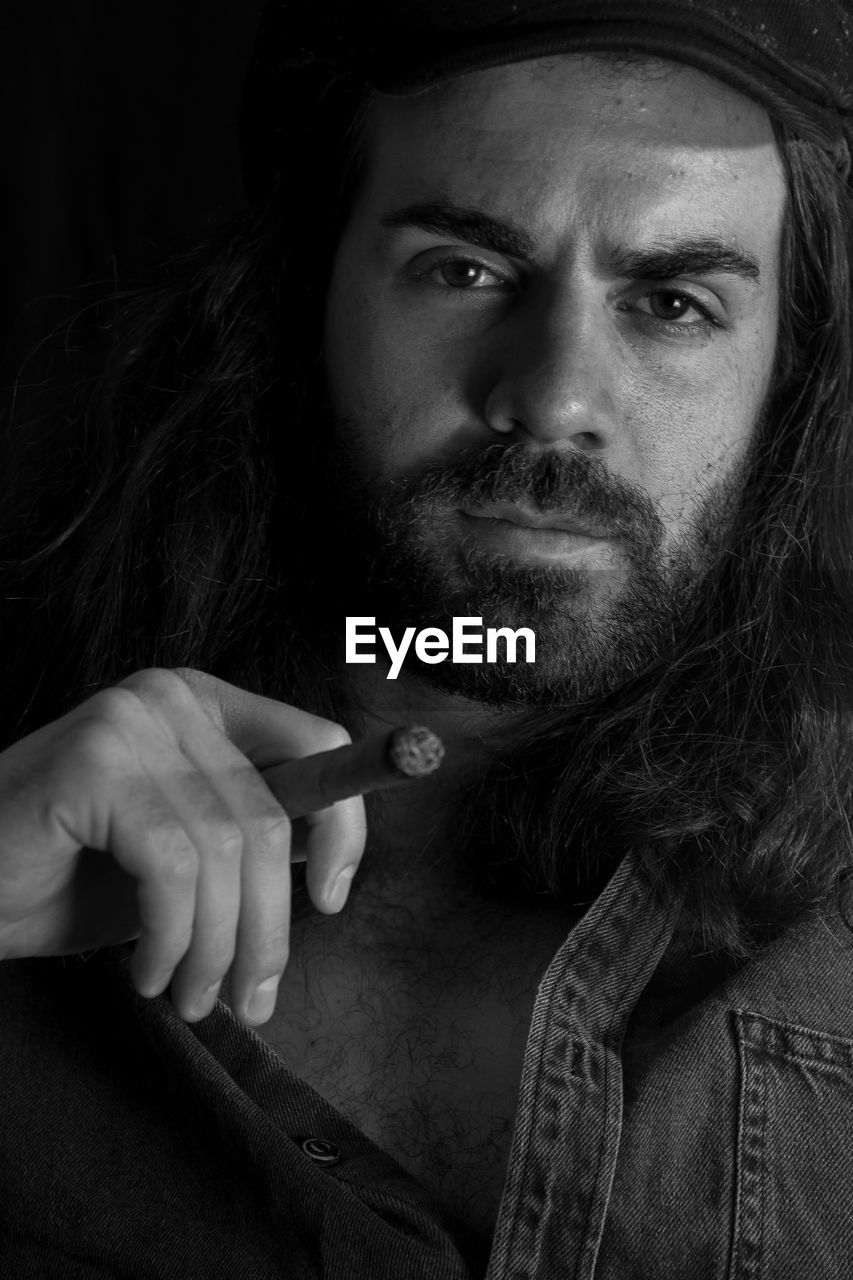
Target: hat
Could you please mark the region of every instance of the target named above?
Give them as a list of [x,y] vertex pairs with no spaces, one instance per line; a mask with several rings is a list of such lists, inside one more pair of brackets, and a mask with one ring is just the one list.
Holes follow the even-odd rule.
[[410,94],[465,72],[530,59],[577,52],[634,51],[689,64],[723,81],[754,100],[797,135],[818,143],[830,153],[843,177],[850,178],[853,139],[853,0],[602,0],[326,0],[278,0],[266,9],[246,85],[241,125],[244,174],[249,199],[259,198],[268,190],[281,164],[288,126],[285,104],[302,72],[328,83],[360,80],[387,94]]

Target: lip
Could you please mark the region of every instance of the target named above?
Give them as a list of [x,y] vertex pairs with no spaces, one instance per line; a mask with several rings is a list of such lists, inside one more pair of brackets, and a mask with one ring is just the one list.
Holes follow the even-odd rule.
[[538,511],[534,509],[513,504],[499,504],[494,506],[471,508],[460,508],[461,514],[467,518],[494,521],[503,521],[525,529],[561,532],[590,539],[601,539],[610,536],[604,529],[555,513]]

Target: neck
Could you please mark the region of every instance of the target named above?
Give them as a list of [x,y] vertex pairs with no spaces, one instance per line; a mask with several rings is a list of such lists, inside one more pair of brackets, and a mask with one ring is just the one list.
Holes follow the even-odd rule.
[[447,754],[441,768],[429,778],[370,796],[368,808],[370,836],[362,881],[386,893],[416,889],[418,893],[443,898],[459,891],[464,883],[468,894],[471,886],[460,873],[458,840],[454,838],[465,791],[490,761],[497,737],[526,715],[527,711],[496,709],[447,693],[402,673],[396,681],[387,680],[382,668],[349,668],[345,696],[345,722],[354,736],[364,736],[403,724],[424,724],[440,735]]

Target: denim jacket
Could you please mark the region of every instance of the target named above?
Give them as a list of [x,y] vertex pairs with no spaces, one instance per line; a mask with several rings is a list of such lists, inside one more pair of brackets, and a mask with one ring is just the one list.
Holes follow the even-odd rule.
[[558,950],[540,986],[529,1032],[508,1173],[493,1241],[480,1239],[287,1067],[260,1038],[234,1021],[224,1003],[195,1027],[183,1024],[165,998],[146,1002],[132,991],[123,947],[69,960],[8,961],[0,966],[0,1117],[0,1275],[15,1280],[316,1280],[842,1280],[853,1275],[853,896],[844,876],[833,899],[742,967],[688,951],[679,939],[676,910],[658,906],[629,858]]

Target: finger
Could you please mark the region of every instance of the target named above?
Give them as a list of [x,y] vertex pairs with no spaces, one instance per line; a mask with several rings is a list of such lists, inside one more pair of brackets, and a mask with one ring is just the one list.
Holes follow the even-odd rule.
[[179,668],[172,672],[161,673],[179,679],[188,686],[207,714],[233,744],[260,770],[297,758],[336,748],[349,743],[350,735],[339,725],[287,704],[243,690],[202,672],[187,668]]
[[[212,1008],[224,970],[231,966],[230,999],[238,1018],[254,1025],[267,1019],[274,1008],[276,989],[288,959],[290,908],[290,820],[259,773],[239,750],[212,724],[200,706],[182,719],[180,740],[183,753],[210,788],[240,836],[233,849],[234,861],[223,867],[221,854],[229,850],[202,851],[196,907],[196,931],[192,946],[173,982],[173,998],[184,1016],[202,1017]],[[195,839],[199,837],[195,817],[188,814],[185,820]],[[202,973],[208,982],[202,987]]]
[[[350,743],[349,735],[339,726],[289,706],[238,689],[201,673],[182,669],[178,672],[154,670],[133,676],[150,706],[158,706],[165,725],[173,722],[175,705],[182,707],[180,748],[205,776],[230,809],[244,833],[243,860],[248,867],[253,858],[252,805],[246,806],[246,756],[259,767]],[[270,966],[283,970],[286,958],[289,904],[289,848],[273,867],[282,878],[277,893],[253,892],[252,872],[243,868],[240,891],[248,893],[235,924],[234,963],[242,993],[271,983]],[[314,865],[309,877],[309,894],[322,911],[334,911],[344,904],[346,879],[351,877],[364,848],[365,824],[362,802],[352,800],[311,820],[307,854]],[[201,858],[197,896],[197,925],[216,932],[216,902],[212,903],[206,889],[207,859]],[[255,770],[256,785],[264,789],[266,815],[276,802]],[[242,762],[243,786],[235,786],[232,777],[235,758]],[[195,938],[191,955],[182,963],[180,977],[190,971],[197,951]],[[259,883],[269,885],[270,867],[259,876]],[[187,830],[193,831],[192,816],[186,815]],[[248,1017],[245,994],[241,994],[241,1006]],[[211,1006],[216,993],[209,988],[207,998]],[[189,1012],[190,995],[181,1012]]]
[[135,896],[139,929],[132,970],[141,994],[154,995],[165,989],[177,965],[193,942],[200,843],[186,819],[194,815],[208,792],[175,745],[174,738],[159,731],[141,702],[112,690],[100,695],[95,716],[92,698],[88,721],[76,731],[74,756],[64,770],[50,807],[53,822],[84,844],[111,853],[117,866],[136,883]]
[[290,862],[291,826],[288,816],[277,802],[259,774],[244,760],[244,770],[221,776],[222,793],[244,830],[244,848],[241,866],[240,903],[235,949],[230,981],[230,1001],[237,1017],[252,1026],[265,1022],[273,1012],[279,983],[288,960],[291,905],[291,879]]
[[[246,692],[199,672],[181,668],[175,674],[185,681],[213,719],[259,771],[285,762],[352,744],[349,734],[340,726],[290,706]],[[319,813],[306,816],[309,833],[306,851],[306,879],[309,896],[316,907],[327,914],[339,911],[345,903],[351,882],[363,854],[366,835],[366,823],[363,804],[359,798],[353,796]]]
[[[187,838],[195,851],[191,927],[176,965],[172,941],[165,955],[157,926],[164,898],[157,876],[169,887],[168,863],[151,850],[145,833],[137,833],[137,846],[128,850],[129,864],[140,879],[140,912],[146,911],[146,925],[137,972],[144,971],[149,981],[148,991],[162,987],[165,972],[171,964],[171,995],[177,1011],[190,1021],[205,1015],[213,1005],[220,984],[234,957],[239,910],[244,831],[225,795],[217,769],[226,776],[237,768],[253,775],[267,799],[270,794],[250,765],[223,737],[185,683],[170,672],[156,669],[132,674],[111,692],[107,710],[119,728],[117,740],[133,757],[131,778],[145,777],[150,790],[162,797],[162,806],[171,817],[173,842],[185,845]],[[111,792],[110,813],[119,814],[123,807],[114,800],[127,785],[127,759]],[[147,873],[146,851],[154,867],[154,877]],[[215,768],[205,768],[205,759],[213,758]],[[165,833],[158,843],[169,845]]]
[[291,889],[288,822],[286,841],[281,833],[271,829],[268,838],[255,836],[252,843],[252,856],[244,858],[241,886],[241,907],[238,925],[236,952],[230,980],[230,1000],[235,1016],[246,1024],[254,1026],[266,1022],[274,1012],[280,981],[288,960],[291,906]]
[[339,802],[321,812],[306,815],[305,821],[309,829],[306,852],[306,885],[310,899],[319,910],[327,914],[338,913],[346,903],[351,884],[363,856],[366,839],[366,820],[363,802],[359,796]]
[[115,861],[137,882],[137,900],[140,929],[131,964],[131,970],[136,988],[144,996],[154,996],[165,990],[177,965],[191,944],[199,857],[196,846],[173,808],[155,786],[141,784],[125,790],[120,811],[115,816],[110,844]]
[[161,788],[196,851],[196,876],[190,941],[172,974],[170,994],[177,1010],[186,1020],[195,1020],[207,1014],[214,1003],[221,983],[233,960],[240,902],[240,884],[244,839],[243,832],[220,791],[191,760],[184,770],[157,779]]

